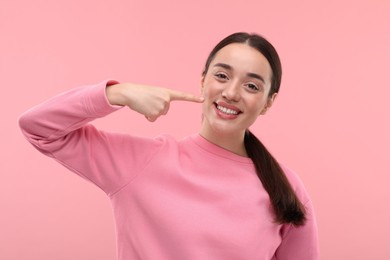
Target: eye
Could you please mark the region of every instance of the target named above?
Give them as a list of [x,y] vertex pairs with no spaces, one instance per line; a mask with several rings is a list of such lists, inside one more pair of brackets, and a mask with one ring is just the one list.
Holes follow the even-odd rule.
[[214,74],[217,79],[222,80],[228,80],[228,76],[224,73],[218,72]]
[[258,86],[252,83],[247,83],[246,85],[249,90],[255,92],[259,91],[260,89]]

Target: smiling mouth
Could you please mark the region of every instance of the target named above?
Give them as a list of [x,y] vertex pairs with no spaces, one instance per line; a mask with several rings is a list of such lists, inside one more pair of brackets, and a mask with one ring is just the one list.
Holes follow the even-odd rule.
[[237,115],[241,113],[241,111],[237,110],[236,110],[229,108],[219,105],[216,103],[214,103],[214,104],[218,110],[225,114],[230,115]]

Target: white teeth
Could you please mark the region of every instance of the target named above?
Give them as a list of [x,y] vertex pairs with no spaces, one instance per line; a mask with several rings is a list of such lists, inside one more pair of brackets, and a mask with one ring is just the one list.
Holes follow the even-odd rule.
[[217,109],[223,112],[224,113],[233,115],[237,115],[238,113],[237,111],[227,108],[223,107],[219,105],[217,105]]

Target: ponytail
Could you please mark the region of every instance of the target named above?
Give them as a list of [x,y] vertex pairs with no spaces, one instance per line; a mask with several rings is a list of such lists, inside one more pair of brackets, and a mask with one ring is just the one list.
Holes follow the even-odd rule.
[[[264,146],[251,132],[247,131],[244,138],[245,147],[249,157],[251,158],[255,166],[257,174],[266,191],[268,192],[275,214],[275,220],[279,223],[290,223],[296,226],[304,225],[306,219],[305,214],[305,209],[303,205],[297,197],[286,176],[278,163]],[[280,88],[282,73],[282,69],[280,59],[274,47],[263,37],[259,35],[242,32],[238,32],[228,36],[218,43],[210,53],[206,61],[204,69],[201,77],[205,77],[209,69],[210,64],[221,49],[230,44],[237,43],[242,43],[254,48],[266,58],[272,70],[271,87],[269,94],[270,98],[274,93],[278,93]]]
[[306,219],[305,214],[305,210],[303,205],[296,195],[288,180],[279,164],[257,137],[247,130],[244,139],[245,147],[248,155],[252,160],[255,166],[257,174],[263,186],[268,193],[275,213],[275,220],[279,223],[290,223],[296,226],[304,225]]

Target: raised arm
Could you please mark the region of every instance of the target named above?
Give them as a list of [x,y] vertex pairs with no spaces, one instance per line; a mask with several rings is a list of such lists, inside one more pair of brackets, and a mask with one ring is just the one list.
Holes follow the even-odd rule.
[[119,83],[111,80],[107,80],[93,85],[89,85],[71,89],[33,107],[21,115],[19,119],[19,124],[22,132],[31,143],[38,148],[43,148],[48,144],[60,138],[85,125],[89,122],[97,118],[103,117],[121,108],[120,106],[114,106],[109,103],[105,95],[105,87]]
[[128,183],[145,165],[158,150],[161,146],[161,140],[135,137],[127,134],[112,133],[96,129],[89,122],[97,118],[103,117],[125,106],[145,115],[151,122],[168,110],[170,101],[178,99],[191,100],[192,98],[182,93],[162,88],[144,86],[126,83],[120,84],[115,81],[105,81],[95,85],[90,85],[72,89],[34,107],[23,114],[19,120],[20,127],[27,140],[36,148],[46,155],[53,158],[77,174],[93,182],[107,193],[112,194]]

